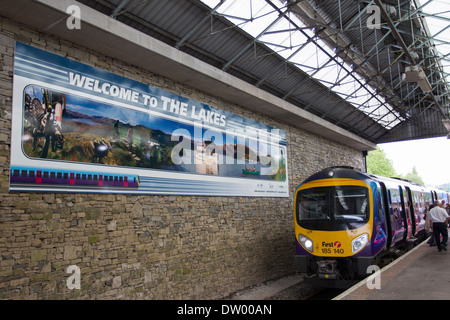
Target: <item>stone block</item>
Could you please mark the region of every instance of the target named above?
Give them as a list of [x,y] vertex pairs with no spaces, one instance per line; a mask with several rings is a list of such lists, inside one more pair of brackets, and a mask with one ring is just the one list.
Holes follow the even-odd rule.
[[80,246],[76,246],[68,245],[64,247],[64,260],[72,260],[77,258],[78,254],[82,249],[82,247]]
[[44,249],[36,250],[36,249],[31,252],[31,261],[37,261],[46,260],[47,255],[47,251]]

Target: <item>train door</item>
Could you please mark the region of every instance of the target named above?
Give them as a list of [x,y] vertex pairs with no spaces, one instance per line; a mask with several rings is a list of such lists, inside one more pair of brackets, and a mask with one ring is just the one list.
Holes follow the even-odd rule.
[[388,191],[385,184],[382,182],[380,182],[381,190],[381,197],[382,195],[385,217],[387,233],[387,238],[386,247],[389,248],[392,246],[392,242],[394,234],[393,231],[392,226],[394,222],[393,221],[394,217],[393,217],[391,200],[388,194]]
[[425,229],[425,224],[427,208],[427,198],[426,193],[424,189],[420,189],[420,190],[413,191],[414,201],[414,209],[416,214],[417,228],[418,229],[416,229],[418,233]]
[[433,205],[435,201],[439,201],[438,200],[437,194],[435,190],[433,190],[431,191],[432,195],[432,203]]
[[425,205],[425,212],[428,212],[430,209],[430,205],[434,204],[433,203],[433,199],[432,192],[428,191],[425,191],[423,194]]
[[388,188],[388,196],[392,205],[391,211],[392,213],[392,217],[391,222],[392,220],[393,243],[395,244],[406,239],[407,234],[406,231],[406,221],[403,212],[401,204],[399,188]]
[[402,213],[406,229],[406,231],[403,238],[405,240],[411,237],[412,233],[412,227],[410,211],[409,209],[407,195],[405,188],[403,186],[399,186],[400,198],[400,202],[402,210]]
[[376,205],[376,207],[374,202],[373,217],[373,233],[375,245],[378,249],[376,250],[385,250],[390,248],[390,243],[388,240],[390,236],[390,229],[387,222],[389,218],[387,213],[385,211],[385,204],[386,200],[383,194],[383,188],[379,182],[374,190],[374,198]]
[[411,231],[411,236],[416,236],[418,232],[418,218],[415,208],[414,210],[415,205],[414,200],[414,195],[410,188],[407,185],[405,188],[406,191],[405,196],[405,204],[407,212],[409,212]]

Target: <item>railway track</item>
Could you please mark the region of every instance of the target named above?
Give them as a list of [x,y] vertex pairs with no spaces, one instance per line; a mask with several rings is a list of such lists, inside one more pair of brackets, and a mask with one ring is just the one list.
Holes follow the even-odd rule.
[[299,275],[295,275],[267,282],[266,282],[237,292],[223,299],[236,300],[329,300],[343,292],[345,290],[339,289],[317,288],[307,283],[303,282],[303,276]]

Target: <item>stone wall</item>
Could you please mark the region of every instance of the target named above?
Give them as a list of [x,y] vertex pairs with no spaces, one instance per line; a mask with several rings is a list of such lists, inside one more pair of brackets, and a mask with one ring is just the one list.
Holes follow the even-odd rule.
[[[242,288],[295,272],[293,261],[294,247],[292,194],[295,188],[301,181],[314,172],[331,165],[350,165],[363,168],[363,158],[361,152],[324,139],[276,121],[187,86],[116,60],[102,54],[23,26],[0,16],[0,299],[218,299]],[[43,193],[9,193],[9,175],[14,42],[15,40],[166,90],[286,130],[287,137],[290,198],[170,196]],[[70,264],[81,268],[81,289],[69,290],[66,282],[72,274],[66,272]]]

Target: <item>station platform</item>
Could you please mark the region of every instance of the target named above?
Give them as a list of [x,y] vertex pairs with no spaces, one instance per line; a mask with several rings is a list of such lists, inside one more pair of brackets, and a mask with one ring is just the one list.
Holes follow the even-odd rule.
[[333,299],[334,300],[450,300],[450,248],[446,251],[439,252],[436,246],[430,247],[426,240],[416,247],[403,255],[377,272],[372,276],[379,276],[379,286],[376,286],[377,282],[373,279],[365,279]]

